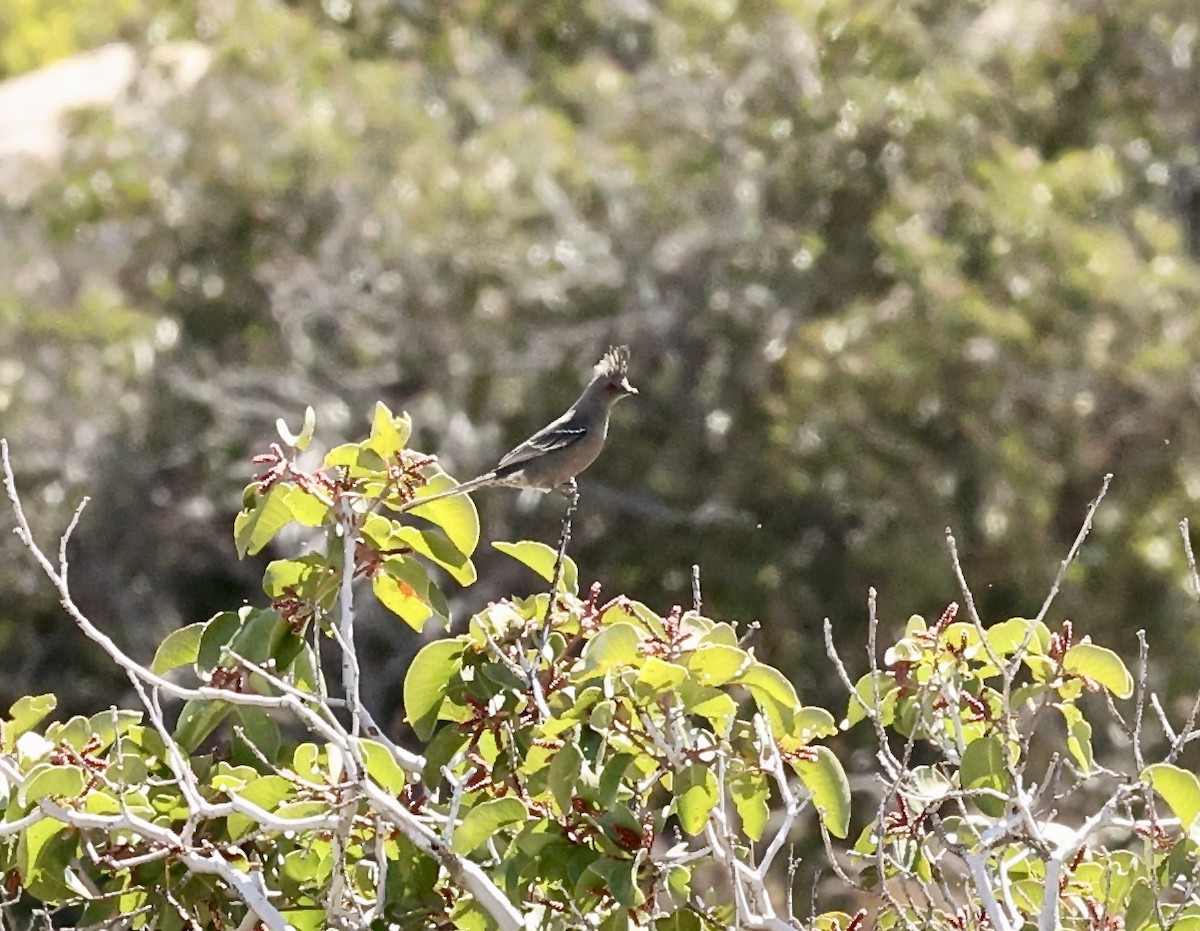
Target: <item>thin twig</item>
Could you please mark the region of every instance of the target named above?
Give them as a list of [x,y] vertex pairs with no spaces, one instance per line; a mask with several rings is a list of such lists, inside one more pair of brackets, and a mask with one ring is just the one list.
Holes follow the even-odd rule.
[[1061,563],[1053,583],[1041,608],[1035,619],[1043,622],[1054,599],[1057,595],[1066,573],[1077,556],[1082,545],[1089,533],[1095,513],[1106,494],[1113,477],[1112,473],[1108,473],[1104,477],[1100,491],[1090,504],[1080,530],[1066,557]]
[[1193,590],[1198,600],[1200,600],[1200,575],[1190,539],[1189,520],[1185,517],[1179,524],[1183,540],[1186,558],[1189,569]]
[[543,619],[539,655],[544,655],[550,634],[552,613],[557,602],[563,567],[572,532],[572,519],[579,502],[580,495],[577,483],[572,479],[568,487],[569,501],[563,520],[552,580],[549,599]]

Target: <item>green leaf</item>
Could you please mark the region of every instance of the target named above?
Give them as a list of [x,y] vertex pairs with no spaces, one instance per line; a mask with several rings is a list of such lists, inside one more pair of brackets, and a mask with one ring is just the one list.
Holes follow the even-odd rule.
[[588,718],[589,726],[598,733],[605,733],[612,724],[616,713],[616,703],[609,698],[596,703],[591,709]]
[[[532,570],[548,582],[553,581],[554,566],[557,558],[557,550],[543,543],[534,541],[522,541],[518,542],[493,542],[493,547],[520,562]],[[560,590],[574,595],[578,594],[578,571],[575,563],[569,556],[565,556],[562,564]]]
[[643,635],[632,623],[618,622],[602,628],[586,645],[583,652],[584,667],[587,672],[604,671],[618,665],[629,665],[638,664],[643,658],[639,647],[643,640]]
[[1046,651],[1051,635],[1045,624],[1034,619],[1020,618],[1012,618],[993,625],[986,630],[987,642],[993,653],[1002,658],[1007,657],[1015,652],[1025,642],[1027,651],[1040,655]]
[[1150,885],[1145,878],[1138,878],[1134,883],[1129,895],[1125,915],[1125,928],[1129,931],[1140,931],[1157,926],[1153,921],[1156,903],[1159,895]]
[[281,910],[281,914],[288,926],[296,931],[323,931],[330,926],[327,922],[328,915],[324,909],[316,908]]
[[1069,703],[1056,704],[1062,714],[1067,726],[1067,748],[1085,774],[1091,771],[1094,761],[1091,737],[1092,727],[1078,707]]
[[721,686],[735,679],[741,671],[753,661],[749,653],[739,647],[722,644],[707,644],[698,648],[687,657],[687,665],[702,685]]
[[399,765],[391,751],[383,744],[373,740],[362,740],[360,746],[367,772],[380,786],[394,795],[398,795],[408,782],[405,772]]
[[241,628],[244,618],[248,616],[253,609],[246,607],[237,612],[221,612],[203,623],[204,627],[196,663],[196,674],[202,678],[204,674],[210,672],[221,664],[221,654],[223,649]]
[[238,762],[244,762],[251,765],[261,766],[260,756],[274,762],[279,750],[281,742],[279,727],[270,714],[260,708],[237,706],[234,712],[235,723],[241,734],[235,734],[233,749],[233,758]]
[[372,450],[385,460],[394,460],[397,453],[402,450],[410,437],[412,428],[411,421],[407,414],[394,415],[383,402],[379,401],[375,405],[370,439],[363,446]]
[[123,736],[127,734],[143,720],[143,713],[139,711],[111,709],[93,714],[88,720],[89,737],[99,740],[99,744],[96,748],[96,752],[108,748],[116,739],[118,735]]
[[91,898],[91,894],[69,866],[78,853],[79,831],[52,818],[44,818],[20,832],[17,847],[16,866],[20,873],[25,891],[44,903],[53,905],[74,897]]
[[1172,811],[1180,821],[1183,828],[1196,842],[1200,843],[1200,836],[1193,836],[1193,830],[1196,826],[1197,818],[1200,813],[1200,781],[1194,773],[1171,764],[1161,763],[1151,765],[1144,770],[1141,777],[1165,800]]
[[419,633],[428,619],[435,614],[429,600],[430,582],[423,569],[413,561],[397,557],[392,557],[384,561],[382,570],[372,577],[372,590],[381,603]]
[[823,708],[811,706],[805,706],[798,709],[794,716],[794,727],[793,734],[805,743],[835,734],[838,730],[833,715]]
[[955,789],[955,782],[933,765],[914,766],[910,773],[909,785],[903,791],[905,798],[918,807],[923,808],[931,804],[942,800]]
[[[411,508],[411,513],[441,528],[451,542],[460,552],[469,557],[474,553],[478,545],[480,529],[477,510],[469,495],[462,494],[445,497],[427,505],[417,505]],[[441,470],[431,467],[436,473],[430,481],[418,491],[418,498],[455,487],[456,483]]]
[[181,710],[174,734],[175,739],[185,753],[192,753],[232,711],[232,706],[222,701],[196,699],[187,701]]
[[742,823],[743,832],[752,840],[757,841],[761,839],[769,814],[769,801],[770,791],[766,777],[760,771],[747,771],[733,777],[729,782],[729,790]]
[[756,661],[746,669],[739,678],[740,683],[748,688],[757,700],[768,697],[789,710],[793,710],[799,707],[798,696],[792,683],[778,670],[761,662]]
[[[1006,797],[1010,787],[1010,779],[1006,764],[1006,753],[1000,738],[989,736],[975,740],[967,746],[962,756],[960,768],[960,780],[964,789],[969,791],[981,789],[993,790]],[[978,809],[992,817],[998,817],[1004,813],[1005,800],[990,794],[981,793],[973,797]]]
[[1119,698],[1127,698],[1132,695],[1134,685],[1132,677],[1122,660],[1112,650],[1089,643],[1081,643],[1069,648],[1063,659],[1063,668],[1065,672],[1083,676],[1103,686]]
[[268,811],[277,811],[283,802],[294,796],[297,787],[286,777],[276,774],[269,774],[264,776],[253,775],[241,786],[232,790],[234,794]]
[[646,658],[638,674],[637,683],[648,693],[652,695],[669,691],[673,691],[688,677],[688,670],[683,666],[651,656]]
[[57,700],[53,694],[46,693],[35,696],[23,696],[11,705],[9,711],[9,721],[0,722],[0,734],[4,738],[0,743],[0,749],[11,754],[15,746],[17,738],[35,727],[56,708]]
[[83,792],[88,780],[81,767],[44,762],[34,765],[17,791],[17,803],[21,806],[49,797],[72,799],[76,798]]
[[577,894],[599,887],[612,896],[623,909],[636,908],[645,902],[645,897],[636,882],[637,863],[632,860],[618,859],[604,857],[590,864],[577,884]]
[[681,688],[678,697],[686,713],[698,715],[707,719],[717,735],[727,735],[730,726],[737,712],[737,704],[729,694],[711,686],[699,686],[693,683],[684,683]]
[[[689,900],[692,894],[692,872],[688,866],[678,865],[668,868],[666,885],[676,904],[681,904]],[[655,925],[655,931],[703,931],[700,918],[692,911],[680,909],[666,919],[660,919]]]
[[777,738],[786,734],[793,734],[795,730],[794,714],[799,707],[799,700],[792,684],[778,669],[757,661],[746,668],[738,678],[743,685],[748,688],[759,707],[770,723],[773,731]]
[[[260,665],[274,659],[278,668],[286,668],[305,645],[303,639],[294,633],[286,619],[272,609],[243,608],[239,612],[240,627],[228,641],[229,652]],[[201,658],[204,654],[209,638],[207,630],[201,642]]]
[[[283,802],[293,796],[295,788],[289,780],[277,774],[259,775],[250,769],[252,775],[244,781],[236,777],[245,773],[250,767],[238,767],[236,772],[214,780],[214,787],[219,787],[229,795],[235,795],[270,812],[277,812]],[[249,836],[258,830],[258,823],[249,815],[233,812],[226,818],[226,827],[231,839],[236,841]]]
[[453,852],[464,855],[472,852],[503,826],[525,820],[527,812],[522,802],[512,796],[486,801],[476,805],[469,810],[460,825],[455,829],[451,846]]
[[156,651],[150,667],[151,671],[157,675],[161,675],[175,668],[195,663],[198,656],[202,636],[207,625],[205,622],[198,622],[173,631],[163,640]]
[[597,801],[602,808],[609,809],[616,802],[619,790],[626,773],[634,759],[634,755],[627,753],[617,753],[606,762],[600,778]]
[[362,452],[362,445],[354,443],[346,443],[334,447],[327,452],[323,461],[323,468],[343,467],[353,471],[357,468]]
[[702,831],[718,798],[718,787],[715,773],[710,767],[700,764],[691,764],[673,776],[673,788],[675,799],[675,810],[679,818],[680,825],[686,833],[694,836]]
[[265,494],[257,497],[252,508],[240,512],[235,519],[234,532],[237,551],[240,557],[257,554],[281,529],[293,520],[293,515],[286,501],[287,486],[276,485]]
[[322,577],[332,578],[331,570],[325,558],[317,554],[309,554],[300,558],[275,560],[268,564],[263,577],[263,591],[273,600],[293,596],[304,598],[310,598],[317,594],[313,590],[318,586],[307,583],[319,581]]
[[548,786],[561,813],[566,814],[572,811],[572,800],[576,792],[575,788],[582,766],[582,753],[573,743],[566,743],[555,755],[549,766]]
[[50,742],[55,744],[64,743],[81,752],[91,736],[91,728],[89,720],[80,715],[76,715],[64,722],[52,722],[45,728],[45,736]]
[[416,553],[429,559],[444,569],[461,585],[465,587],[474,583],[477,578],[476,568],[471,560],[453,544],[446,534],[437,529],[421,529],[406,525],[396,527],[392,538],[403,545],[411,547]]
[[812,796],[823,823],[833,836],[842,839],[847,836],[850,814],[850,789],[847,777],[839,761],[829,749],[823,746],[808,748],[817,755],[814,761],[798,759],[791,764]]
[[876,710],[876,695],[878,699],[878,711],[886,725],[891,723],[891,715],[894,711],[895,701],[899,688],[892,675],[883,671],[875,671],[862,676],[855,685],[855,694],[850,698],[845,719],[842,726],[847,729],[868,717],[867,709]]
[[406,719],[420,739],[427,740],[431,737],[451,679],[460,672],[463,644],[455,639],[433,641],[421,649],[413,659],[404,681],[403,696]]

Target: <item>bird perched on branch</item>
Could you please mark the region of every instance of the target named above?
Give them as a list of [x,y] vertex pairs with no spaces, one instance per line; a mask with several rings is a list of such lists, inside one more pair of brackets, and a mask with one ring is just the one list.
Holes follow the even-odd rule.
[[446,497],[467,493],[486,487],[532,488],[544,491],[558,490],[569,496],[575,495],[575,477],[593,463],[604,447],[611,408],[618,400],[639,393],[627,380],[629,352],[626,346],[610,347],[593,371],[593,377],[578,399],[564,414],[505,455],[493,470],[447,490],[407,502],[401,510],[406,511]]

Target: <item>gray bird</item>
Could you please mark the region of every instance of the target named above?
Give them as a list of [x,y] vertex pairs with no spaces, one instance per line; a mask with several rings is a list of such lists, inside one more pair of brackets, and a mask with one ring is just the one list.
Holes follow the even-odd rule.
[[578,399],[563,415],[502,457],[495,469],[441,492],[412,500],[399,510],[406,511],[446,497],[468,493],[484,487],[506,487],[531,488],[546,491],[557,489],[569,496],[574,494],[576,477],[595,461],[604,446],[611,408],[619,399],[639,393],[627,380],[628,347],[610,347],[593,371],[593,377]]

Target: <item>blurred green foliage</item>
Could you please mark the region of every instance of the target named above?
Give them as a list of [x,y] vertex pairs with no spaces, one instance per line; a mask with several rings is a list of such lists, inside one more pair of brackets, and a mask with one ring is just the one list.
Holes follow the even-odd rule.
[[[689,565],[699,562],[710,613],[763,620],[761,646],[814,700],[827,690],[819,621],[860,636],[867,586],[877,586],[886,623],[938,607],[957,594],[942,531],[953,526],[985,618],[1035,611],[1106,471],[1116,480],[1056,608],[1128,653],[1137,627],[1172,647],[1155,675],[1194,677],[1193,604],[1177,525],[1200,501],[1198,270],[1189,249],[1186,178],[1196,159],[1197,32],[1190,0],[926,2],[916,0],[386,3],[374,0],[115,5],[107,12],[25,0],[7,10],[0,72],[17,73],[93,43],[124,38],[147,64],[126,100],[68,118],[65,163],[21,203],[0,207],[0,345],[0,412],[32,501],[64,520],[81,493],[94,496],[72,551],[80,601],[126,642],[200,619],[256,585],[224,533],[272,421],[314,405],[324,425],[354,436],[377,398],[415,414],[419,442],[458,475],[477,470],[564,408],[603,344],[629,341],[641,398],[615,421],[611,449],[586,476],[576,544],[581,561],[665,607],[690,600]],[[55,689],[68,705],[118,686],[73,665],[69,686],[53,681],[76,642],[13,545],[5,542],[0,618],[4,695]],[[479,498],[488,537],[554,539],[559,503],[526,507],[505,491]],[[363,654],[379,658],[370,702],[387,707],[414,647],[380,626]],[[177,95],[153,53],[180,38],[201,43],[213,57],[200,83]],[[40,38],[51,13],[70,19],[53,45]],[[505,592],[511,583],[500,563],[480,573]]]

